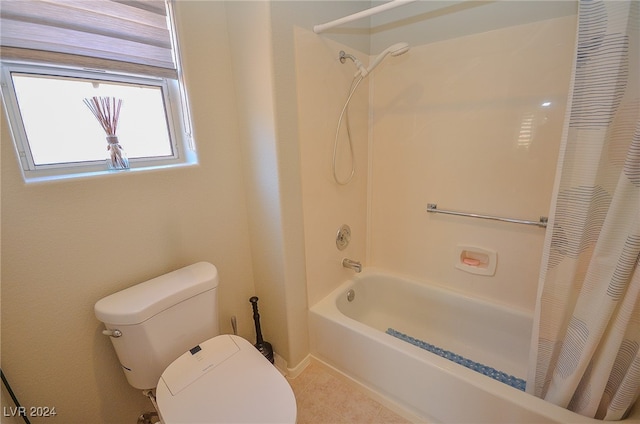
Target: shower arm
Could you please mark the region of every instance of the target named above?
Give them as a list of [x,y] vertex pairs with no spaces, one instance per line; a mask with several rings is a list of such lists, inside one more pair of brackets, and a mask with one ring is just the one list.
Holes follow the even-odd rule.
[[348,59],[352,60],[358,69],[360,71],[356,72],[356,77],[359,73],[360,74],[364,76],[368,73],[367,69],[364,66],[356,57],[343,51],[339,51],[339,59],[342,64],[346,63],[346,59]]

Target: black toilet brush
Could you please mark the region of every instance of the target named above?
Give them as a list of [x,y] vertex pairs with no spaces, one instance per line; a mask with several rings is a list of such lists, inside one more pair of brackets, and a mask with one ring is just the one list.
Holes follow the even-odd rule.
[[256,336],[257,340],[255,346],[273,365],[274,361],[274,354],[272,346],[269,342],[264,341],[261,333],[260,320],[260,316],[258,312],[258,308],[257,303],[259,299],[255,295],[248,300],[252,303],[254,323],[255,321]]

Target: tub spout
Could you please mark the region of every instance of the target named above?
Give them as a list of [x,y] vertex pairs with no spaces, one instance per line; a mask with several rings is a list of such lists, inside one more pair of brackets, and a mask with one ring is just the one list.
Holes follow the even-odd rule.
[[362,271],[362,266],[360,262],[351,260],[352,259],[344,258],[342,262],[343,267],[351,269],[358,273]]

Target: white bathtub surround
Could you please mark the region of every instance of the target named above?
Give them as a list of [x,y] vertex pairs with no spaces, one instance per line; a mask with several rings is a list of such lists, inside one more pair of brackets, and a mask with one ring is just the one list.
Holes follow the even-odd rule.
[[[533,220],[540,215],[546,215],[550,204],[574,47],[575,17],[563,17],[424,44],[415,42],[407,54],[385,62],[376,70],[372,84],[369,198],[367,264],[418,278],[446,282],[452,289],[533,312],[545,230],[535,226],[427,212],[428,202],[434,202],[443,210],[470,212],[476,214]],[[455,266],[455,250],[459,245],[480,247],[497,252],[497,267],[493,275],[479,274],[489,268],[468,265],[462,269]],[[430,20],[415,28],[416,32],[429,31],[435,23]],[[487,8],[519,4],[523,2],[493,2]],[[451,26],[460,26],[459,22],[451,15]]]
[[640,38],[637,22],[640,6],[636,0],[615,2],[580,2],[577,50],[573,89],[563,141],[550,228],[546,242],[537,312],[538,329],[534,335],[530,379],[536,382],[529,390],[549,401],[587,416],[608,420],[619,420],[627,414],[640,395],[640,271],[637,264],[640,251],[640,75],[639,64]]
[[[470,297],[427,282],[418,282],[366,268],[362,273],[343,284],[311,308],[310,317],[312,355],[340,370],[378,394],[428,422],[519,423],[594,423],[599,422],[579,415],[497,381],[384,333],[387,328],[391,327],[476,361],[517,376],[526,376],[529,338],[532,316],[524,311]],[[349,289],[355,293],[352,303],[347,300]]]

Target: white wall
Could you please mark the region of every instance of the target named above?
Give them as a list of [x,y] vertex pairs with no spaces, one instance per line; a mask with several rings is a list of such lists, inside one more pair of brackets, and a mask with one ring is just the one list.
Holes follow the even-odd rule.
[[[54,421],[68,423],[134,423],[141,412],[150,409],[149,401],[127,384],[108,338],[101,334],[102,324],[94,317],[93,304],[103,296],[179,267],[203,260],[217,264],[220,274],[220,320],[223,331],[230,332],[229,317],[237,314],[241,335],[251,340],[255,337],[248,298],[255,292],[245,192],[224,4],[219,2],[181,2],[176,7],[187,84],[191,97],[194,128],[200,163],[197,167],[146,173],[126,173],[104,178],[25,186],[21,178],[6,121],[2,111],[2,367],[22,404],[26,406],[55,406],[58,414]],[[51,418],[31,422],[53,422]]]
[[297,140],[295,136],[295,108],[290,108],[291,101],[283,101],[291,94],[286,73],[293,73],[293,53],[286,47],[277,52],[278,46],[286,46],[291,36],[278,37],[274,21],[276,17],[269,2],[227,2],[227,8],[232,56],[240,121],[242,151],[246,160],[244,172],[249,202],[249,219],[254,273],[256,277],[256,292],[261,300],[262,327],[264,338],[272,343],[276,352],[286,361],[285,366],[295,368],[308,355],[306,282],[304,270],[304,239],[300,181],[300,167]]
[[286,336],[287,314],[284,294],[285,290],[281,200],[279,183],[278,156],[275,123],[271,34],[269,4],[265,2],[228,2],[226,6],[236,95],[238,99],[238,114],[240,121],[240,137],[243,154],[245,158],[244,177],[247,193],[252,252],[254,260],[252,264],[256,277],[256,293],[261,300],[259,304],[261,310],[263,335],[266,340],[273,344],[276,351],[288,358],[289,340]]

